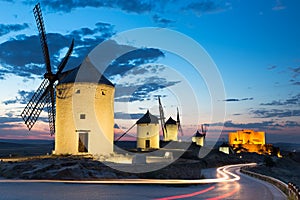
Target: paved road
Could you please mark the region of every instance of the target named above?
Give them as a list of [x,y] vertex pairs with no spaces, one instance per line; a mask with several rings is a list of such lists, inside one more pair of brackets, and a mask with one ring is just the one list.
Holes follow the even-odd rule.
[[238,180],[233,182],[229,182],[219,183],[214,185],[215,187],[213,191],[209,193],[207,193],[203,199],[209,199],[213,200],[222,199],[231,199],[254,200],[277,200],[288,199],[279,189],[272,185],[268,183],[251,177],[240,173],[240,166],[233,166],[228,169],[228,171],[239,176],[241,178]]
[[[210,169],[205,171],[204,174],[210,178],[204,180],[210,183],[197,185],[186,185],[176,186],[170,185],[170,182],[164,181],[169,184],[164,186],[164,182],[160,182],[163,185],[153,185],[154,181],[156,184],[158,180],[135,180],[135,184],[127,185],[114,184],[110,182],[112,184],[104,184],[100,182],[97,184],[90,184],[90,182],[85,182],[85,184],[74,182],[62,182],[40,181],[6,180],[0,180],[0,199],[33,199],[75,199],[135,199],[154,199],[158,200],[179,199],[207,199],[211,200],[226,199],[267,199],[287,199],[278,189],[267,183],[260,181],[239,173],[240,166],[226,166],[216,170]],[[126,183],[134,183],[130,180],[122,180]],[[197,180],[189,180],[189,182],[197,182]],[[182,183],[186,184],[184,180]]]

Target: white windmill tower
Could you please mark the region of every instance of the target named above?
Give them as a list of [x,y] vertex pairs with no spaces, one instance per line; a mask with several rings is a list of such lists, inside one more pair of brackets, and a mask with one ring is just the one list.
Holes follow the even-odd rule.
[[178,126],[177,121],[176,121],[171,117],[166,121],[165,126],[165,134],[164,141],[177,141],[178,139]]
[[63,154],[67,153],[74,154],[88,153],[93,154],[108,154],[113,153],[114,123],[114,85],[100,73],[87,57],[81,65],[70,72],[62,79],[56,87],[57,92],[56,105],[56,109],[57,117],[56,121],[57,131],[55,137],[55,154]]
[[193,137],[192,138],[192,142],[194,142],[198,145],[200,146],[204,146],[205,142],[205,139],[207,131],[207,125],[205,124],[201,124],[201,131],[197,130]]
[[136,122],[137,126],[137,148],[146,149],[159,149],[159,127],[158,118],[150,113],[148,109],[146,113],[143,117],[142,117]]
[[171,117],[165,122],[163,107],[161,103],[160,97],[158,97],[159,105],[159,109],[161,125],[162,129],[163,137],[163,141],[178,141],[178,131],[182,132],[181,133],[181,135],[183,135],[183,131],[182,130],[179,115],[179,111],[177,107],[177,121],[176,121]]
[[[55,154],[79,154],[83,153],[100,154],[113,153],[113,136],[114,114],[113,102],[114,96],[114,86],[101,74],[97,70],[87,58],[80,66],[72,70],[62,72],[72,52],[74,44],[73,41],[65,57],[60,64],[56,73],[52,73],[51,65],[43,19],[39,3],[34,8],[34,13],[37,24],[45,62],[46,70],[43,81],[21,114],[22,117],[30,131],[34,125],[45,105],[48,109],[50,132],[51,135],[55,134]],[[55,96],[55,88],[56,90],[56,99]]]

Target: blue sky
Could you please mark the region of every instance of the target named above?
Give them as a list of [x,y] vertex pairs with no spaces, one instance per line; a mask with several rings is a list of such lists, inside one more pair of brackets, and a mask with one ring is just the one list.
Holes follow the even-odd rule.
[[[196,131],[198,123],[210,123],[211,137],[214,137],[214,131],[224,122],[224,132],[248,128],[267,132],[267,142],[297,142],[300,138],[300,41],[299,12],[300,4],[299,0],[264,0],[243,1],[239,0],[201,0],[181,1],[177,0],[147,1],[127,1],[123,0],[113,1],[68,1],[58,0],[56,1],[40,1],[45,22],[53,68],[57,65],[73,38],[75,39],[74,53],[68,65],[69,69],[78,65],[82,60],[97,44],[121,32],[137,28],[150,27],[158,27],[167,28],[184,34],[199,43],[207,52],[215,63],[223,80],[226,94],[225,99],[214,99],[226,103],[226,115],[224,121],[211,121],[211,104],[210,93],[202,76],[194,75],[191,65],[177,55],[158,49],[146,49],[127,55],[113,63],[106,76],[117,85],[115,108],[116,123],[125,130],[129,126],[148,109],[157,115],[157,95],[161,95],[167,117],[176,117],[176,106],[180,107],[185,134],[190,135]],[[50,138],[45,113],[41,114],[41,120],[29,134],[19,116],[26,103],[41,82],[44,71],[43,61],[34,18],[32,11],[36,1],[7,1],[0,1],[0,103],[0,138]],[[195,102],[189,103],[189,96],[195,96]],[[136,88],[131,96],[121,91],[131,91]],[[124,65],[128,68],[117,68]],[[139,65],[138,69],[132,66]]]

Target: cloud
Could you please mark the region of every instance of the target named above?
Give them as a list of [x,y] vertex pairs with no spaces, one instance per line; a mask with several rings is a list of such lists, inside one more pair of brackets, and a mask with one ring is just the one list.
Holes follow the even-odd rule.
[[3,129],[5,129],[17,127],[20,126],[17,124],[22,122],[22,121],[21,117],[5,116],[1,116],[0,119],[0,130]]
[[141,48],[143,49],[139,49],[131,51],[121,56],[112,62],[112,64],[108,66],[104,73],[107,77],[113,76],[117,74],[121,76],[122,76],[129,71],[134,75],[139,74],[143,74],[147,72],[147,69],[138,67],[140,66],[147,63],[151,63],[155,62],[159,58],[164,57],[164,53],[158,49],[150,48]]
[[300,81],[296,81],[291,84],[295,85],[300,86]]
[[118,85],[116,90],[115,97],[115,102],[131,102],[138,101],[151,100],[152,98],[156,98],[155,94],[152,94],[157,91],[177,84],[181,82],[179,81],[168,81],[167,79],[159,77],[153,76],[152,77],[148,77],[143,80],[141,80],[135,84],[129,85],[124,84],[120,85]]
[[1,116],[0,119],[0,124],[7,123],[16,122],[20,122],[23,120],[21,118],[13,117],[5,117]]
[[224,126],[226,132],[226,130],[231,130],[229,131],[240,129],[247,129],[266,130],[279,130],[283,129],[288,128],[300,127],[300,123],[298,122],[292,121],[286,120],[288,121],[283,121],[279,123],[275,121],[270,120],[270,121],[255,122],[249,123],[235,123],[231,121],[227,121],[224,123],[218,122],[220,123],[214,123],[210,124],[211,127],[218,126]]
[[[4,79],[6,74],[12,74],[26,78],[43,75],[45,72],[44,62],[39,40],[38,35],[31,36],[19,35],[14,38],[0,44],[0,63],[2,66],[2,70],[0,67],[0,79]],[[92,29],[88,28],[83,28],[75,30],[65,35],[54,33],[47,34],[47,38],[52,65],[57,66],[61,60],[59,52],[65,48],[68,48],[73,38],[75,39],[75,45],[73,53],[66,68],[71,67],[73,68],[79,65],[85,56],[97,45],[105,39],[111,37],[114,33],[112,24],[100,23],[95,24],[95,28]]]
[[[113,1],[109,0],[99,0],[87,1],[69,0],[67,1],[63,0],[49,1],[45,0],[41,0],[41,5],[47,9],[47,10],[57,12],[66,12],[66,13],[70,12],[75,9],[80,8],[92,7],[97,8],[109,8],[120,9],[126,12],[133,13],[139,13],[137,14],[149,12],[153,9],[153,5],[152,1],[138,0],[117,0]],[[30,1],[24,0],[23,3],[33,5],[37,2],[32,0]]]
[[240,98],[242,99],[235,98],[231,98],[223,100],[224,101],[229,102],[233,102],[246,101],[252,100],[255,98],[250,97],[252,98]]
[[26,104],[28,103],[35,92],[33,91],[29,91],[19,90],[16,97],[13,99],[11,99],[3,101],[4,104],[6,105],[19,103],[20,104]]
[[24,24],[0,24],[0,37],[10,33],[11,32],[15,32],[23,30],[29,28],[29,25],[26,23],[22,23]]
[[270,106],[276,106],[291,105],[300,105],[300,93],[296,95],[291,97],[291,98],[281,101],[279,100],[266,103],[262,103],[259,105]]
[[300,73],[300,65],[299,67],[289,68],[289,69],[291,73],[292,79],[290,79],[291,84],[294,85],[299,86],[300,84],[300,79],[299,81]]
[[273,121],[267,121],[251,123],[234,123],[231,121],[226,121],[224,124],[225,127],[230,128],[248,129],[252,129],[261,128],[265,129],[275,125]]
[[139,119],[145,114],[143,113],[133,113],[133,114],[121,112],[116,112],[114,116],[115,119],[135,119],[133,120]]
[[203,1],[192,2],[182,9],[188,11],[189,10],[193,12],[197,15],[200,16],[204,14],[211,13],[215,13],[224,11],[230,9],[231,5],[230,3],[226,2],[223,3],[217,2],[210,0],[201,0]]
[[276,2],[274,6],[273,5],[272,10],[277,11],[286,9],[286,6],[283,5],[281,1],[282,0],[276,0]]
[[272,70],[278,67],[275,65],[271,65],[273,66],[270,66],[266,69],[271,70]]
[[291,70],[293,74],[292,75],[293,78],[297,78],[300,74],[300,65],[299,67],[291,68],[289,69]]
[[107,77],[111,77],[111,79],[115,79],[114,83],[116,88],[115,97],[115,102],[130,102],[141,101],[146,100],[157,99],[157,92],[165,88],[173,86],[181,82],[182,81],[176,80],[170,80],[162,75],[164,74],[165,66],[157,64],[151,64],[161,57],[165,56],[160,50],[148,48],[149,49],[140,49],[136,51],[133,51],[126,55],[119,57],[104,73]]
[[[59,0],[53,1],[41,0],[41,7],[50,12],[58,12],[67,13],[71,12],[76,9],[89,8],[102,8],[117,9],[123,11],[127,13],[146,14],[152,14],[154,22],[164,26],[166,26],[175,21],[162,17],[160,17],[168,12],[177,13],[183,11],[191,11],[197,15],[200,15],[208,13],[214,13],[221,12],[227,10],[231,8],[231,3],[227,1],[197,0],[188,1],[187,6],[182,7],[175,5],[177,4],[176,0],[164,0],[162,1],[144,0],[105,0],[81,1],[77,0],[67,0],[69,1]],[[32,5],[36,4],[36,1],[32,0],[23,0],[23,4]]]
[[164,27],[166,27],[170,25],[170,24],[175,22],[175,21],[160,17],[159,15],[155,14],[152,18],[155,23]]
[[300,116],[300,110],[298,109],[293,110],[291,109],[272,109],[268,110],[264,109],[258,109],[256,110],[251,110],[251,113],[255,115],[256,118],[278,118],[289,117]]

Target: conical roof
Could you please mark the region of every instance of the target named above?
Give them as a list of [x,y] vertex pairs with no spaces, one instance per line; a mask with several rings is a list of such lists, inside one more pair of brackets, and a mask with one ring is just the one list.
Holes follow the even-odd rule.
[[139,119],[136,123],[139,124],[158,124],[158,118],[150,113],[148,109],[145,115],[144,113],[144,116]]
[[194,137],[204,137],[203,133],[202,135],[197,129],[197,131],[194,135]]
[[107,78],[98,71],[96,67],[92,64],[88,58],[86,58],[82,64],[80,66],[73,69],[65,72],[62,74],[62,78],[60,79],[59,84],[66,83],[84,82],[91,83],[95,83],[104,84],[112,86],[114,86]]
[[223,142],[220,146],[221,147],[230,147],[228,143]]
[[174,119],[173,120],[171,116],[166,122],[165,124],[168,125],[177,125],[177,123]]

